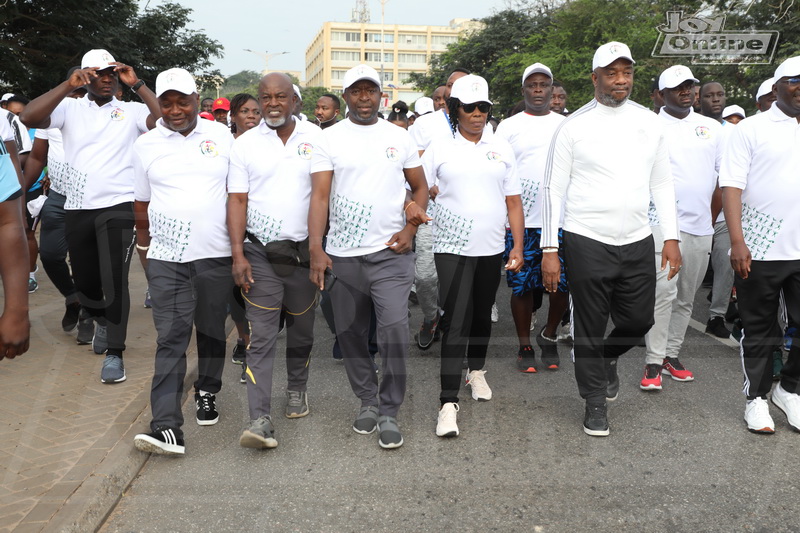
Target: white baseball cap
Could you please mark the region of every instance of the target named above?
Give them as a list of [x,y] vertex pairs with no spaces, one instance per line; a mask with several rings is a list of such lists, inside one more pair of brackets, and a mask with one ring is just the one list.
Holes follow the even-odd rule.
[[774,74],[775,81],[777,81],[784,77],[791,77],[800,76],[800,56],[795,56],[785,60],[779,65]]
[[183,94],[188,95],[197,93],[196,83],[192,75],[184,69],[180,68],[173,68],[162,72],[157,76],[155,84],[155,93],[158,98],[167,91],[174,90]]
[[345,74],[343,80],[343,89],[346,89],[355,83],[362,80],[368,80],[378,85],[379,89],[381,88],[380,78],[377,71],[373,68],[365,64],[361,64],[348,70]]
[[743,118],[747,118],[745,112],[743,108],[737,105],[731,105],[724,108],[721,115],[724,118],[734,115],[738,115]]
[[552,81],[553,77],[551,70],[545,65],[537,62],[527,67],[524,72],[522,78],[522,82],[524,85],[525,80],[531,75],[535,73],[542,73],[548,76]]
[[768,79],[761,83],[759,87],[755,96],[755,100],[757,101],[763,96],[772,92],[773,90],[773,86],[777,79],[773,77]]
[[485,102],[492,104],[488,96],[488,85],[486,81],[483,77],[474,74],[470,74],[457,79],[453,84],[450,96],[452,98],[456,98],[463,104],[469,104],[479,102]]
[[84,54],[81,61],[81,69],[96,67],[99,71],[107,68],[117,66],[112,64],[115,60],[109,52],[103,49],[93,49]]
[[11,98],[15,96],[15,94],[13,93],[5,93],[0,100],[0,101],[4,102]]
[[434,111],[434,104],[433,100],[429,97],[421,97],[415,102],[414,107],[416,114],[422,115]]
[[662,72],[659,78],[659,90],[670,89],[677,87],[686,81],[689,80],[699,83],[698,79],[694,77],[692,72],[688,67],[681,65],[675,65],[668,68]]
[[302,95],[299,87],[295,84],[293,84],[293,88],[294,92],[298,99],[298,100],[302,101]]
[[592,70],[608,66],[619,58],[625,58],[635,64],[629,47],[625,44],[620,42],[612,41],[601,46],[597,49],[593,57]]

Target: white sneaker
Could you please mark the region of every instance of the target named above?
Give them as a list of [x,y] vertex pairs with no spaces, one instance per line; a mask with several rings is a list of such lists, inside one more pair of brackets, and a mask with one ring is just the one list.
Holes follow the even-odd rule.
[[744,419],[746,422],[750,431],[755,433],[774,434],[774,423],[772,418],[769,413],[769,409],[767,401],[762,398],[758,397],[752,400],[748,400],[746,404]]
[[487,401],[492,399],[492,392],[485,379],[486,370],[477,370],[473,371],[467,371],[466,384],[471,387],[472,395],[473,399],[480,401]]
[[786,391],[779,383],[774,389],[771,397],[772,403],[780,409],[786,414],[789,425],[795,430],[800,431],[800,395]]
[[436,435],[440,437],[457,437],[459,434],[459,430],[457,424],[457,414],[459,410],[459,407],[457,403],[448,402],[443,405],[440,410],[438,416],[438,421],[436,429]]
[[530,330],[533,331],[536,327],[536,315],[535,310],[532,314],[531,319],[531,323]]
[[499,320],[499,316],[498,309],[496,303],[493,303],[491,311],[491,322],[496,324]]

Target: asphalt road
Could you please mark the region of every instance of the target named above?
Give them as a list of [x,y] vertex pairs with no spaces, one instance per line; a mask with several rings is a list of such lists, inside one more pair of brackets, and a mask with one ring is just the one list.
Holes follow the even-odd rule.
[[[636,348],[620,360],[621,393],[609,409],[611,436],[593,439],[582,432],[583,401],[579,398],[567,346],[561,346],[562,369],[523,375],[514,369],[516,345],[507,303],[509,292],[502,282],[498,297],[501,316],[494,333],[485,375],[495,394],[490,402],[477,403],[462,389],[458,439],[440,439],[434,434],[438,404],[438,343],[426,353],[410,347],[408,393],[399,417],[406,444],[391,452],[378,447],[376,435],[361,436],[350,429],[358,404],[349,387],[343,366],[330,358],[332,338],[319,312],[309,388],[311,415],[295,420],[285,419],[285,365],[276,364],[273,412],[279,446],[271,451],[240,448],[238,438],[247,421],[245,386],[238,383],[240,367],[226,362],[223,389],[217,398],[222,420],[213,427],[195,425],[193,401],[185,403],[187,455],[180,458],[152,456],[102,528],[103,532],[150,532],[266,531],[285,532],[439,531],[602,532],[761,532],[800,531],[796,510],[799,493],[796,463],[800,446],[800,435],[790,429],[783,414],[771,407],[777,426],[774,436],[751,435],[744,426],[741,366],[737,350],[690,327],[681,359],[697,378],[689,384],[665,379],[663,392],[647,393],[638,389],[644,364],[644,348]],[[693,318],[705,325],[708,305],[704,288],[699,293]],[[419,324],[419,307],[411,306],[413,326]]]

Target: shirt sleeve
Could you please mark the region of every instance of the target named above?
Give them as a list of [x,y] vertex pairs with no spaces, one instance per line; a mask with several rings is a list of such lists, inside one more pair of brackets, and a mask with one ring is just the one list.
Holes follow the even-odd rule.
[[521,183],[518,176],[516,158],[512,148],[504,141],[505,146],[502,151],[503,156],[503,160],[506,166],[506,173],[504,179],[504,196],[522,195]]
[[[14,141],[14,132],[8,120],[4,116],[0,121],[0,141],[5,142]],[[4,148],[1,149],[4,151]]]
[[744,123],[733,128],[734,131],[727,134],[724,143],[724,153],[721,164],[719,175],[719,187],[732,187],[744,190],[747,184],[747,178],[750,166],[750,162],[752,157],[752,144],[747,134],[749,127]]
[[59,103],[50,115],[50,128],[56,128],[63,129],[67,121],[67,117],[69,113],[70,106],[74,104],[74,100],[70,98],[66,98]]
[[662,131],[659,141],[655,158],[650,177],[650,192],[660,220],[664,240],[680,240],[674,186],[666,140]]
[[564,201],[571,176],[573,159],[572,150],[572,140],[567,128],[559,127],[556,132],[551,142],[545,169],[544,182],[544,200],[542,208],[542,234],[541,247],[559,247],[558,235],[559,223],[561,219]]
[[134,143],[133,158],[132,156],[134,173],[134,197],[136,201],[145,202],[149,202],[151,198],[151,193],[148,175],[138,146]]
[[415,143],[409,133],[406,137],[407,150],[407,156],[404,162],[403,167],[405,169],[417,168],[417,167],[421,166],[421,161],[419,155],[418,150]]
[[248,139],[243,136],[234,141],[230,154],[229,168],[227,180],[228,193],[248,193],[250,189],[249,184],[249,176],[245,159],[247,152],[245,145]]
[[19,143],[18,150],[19,154],[29,153],[32,149],[32,142],[29,131],[15,115],[14,119],[15,123],[19,130]]
[[415,145],[416,145],[418,151],[421,150],[426,150],[430,142],[425,140],[425,125],[427,121],[423,120],[422,123],[415,122],[414,128],[412,128],[409,132]]
[[147,126],[147,119],[150,115],[150,111],[146,104],[135,102],[136,110],[136,124],[138,129],[140,133],[145,133],[149,131],[149,129]]
[[312,159],[310,172],[313,173],[317,172],[330,171],[334,171],[333,162],[329,150],[330,150],[328,137],[331,134],[323,132],[318,139],[318,143],[314,148]]
[[438,180],[437,174],[436,155],[438,151],[437,145],[435,142],[430,148],[424,152],[421,161],[429,189],[437,184]]
[[34,134],[34,138],[38,139],[49,140],[48,128],[37,128]]

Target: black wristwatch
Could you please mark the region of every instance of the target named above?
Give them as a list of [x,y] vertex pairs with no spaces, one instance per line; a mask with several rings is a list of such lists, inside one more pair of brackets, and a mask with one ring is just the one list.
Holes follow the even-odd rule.
[[135,93],[144,85],[145,85],[145,81],[140,79],[140,80],[129,88]]

